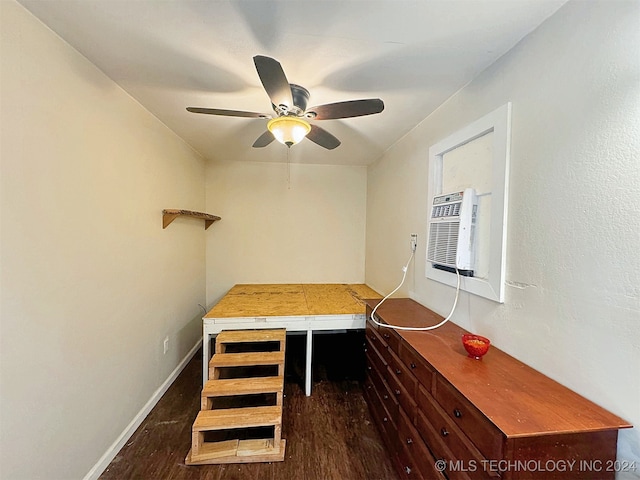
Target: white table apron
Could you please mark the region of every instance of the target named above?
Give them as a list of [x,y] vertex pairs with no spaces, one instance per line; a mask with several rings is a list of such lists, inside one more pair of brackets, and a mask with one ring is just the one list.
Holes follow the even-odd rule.
[[307,396],[311,396],[312,364],[312,354],[313,332],[318,331],[327,332],[345,330],[364,329],[366,322],[366,314],[345,314],[339,315],[291,316],[253,317],[215,318],[203,318],[203,386],[208,379],[208,364],[211,357],[210,347],[212,338],[223,330],[264,329],[277,329],[284,328],[289,332],[306,332],[307,337],[306,348],[305,381],[305,392]]

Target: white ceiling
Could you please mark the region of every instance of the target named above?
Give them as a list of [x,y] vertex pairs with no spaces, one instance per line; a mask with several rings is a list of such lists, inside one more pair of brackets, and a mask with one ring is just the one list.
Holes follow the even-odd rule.
[[266,120],[193,114],[184,109],[191,106],[271,113],[270,103],[254,67],[252,57],[259,54],[279,59],[290,83],[301,84],[311,92],[309,106],[362,98],[382,98],[386,109],[380,114],[349,119],[318,121],[319,125],[340,139],[343,144],[331,152],[307,140],[290,148],[290,162],[351,165],[366,165],[376,160],[382,153],[451,96],[556,11],[567,0],[338,0],[19,0],[23,5],[98,67],[207,159],[286,162],[286,147],[276,142],[257,150],[250,146],[266,129]]

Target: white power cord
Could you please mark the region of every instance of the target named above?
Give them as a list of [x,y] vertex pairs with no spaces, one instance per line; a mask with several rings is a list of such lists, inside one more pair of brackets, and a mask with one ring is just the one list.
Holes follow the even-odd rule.
[[403,268],[403,276],[399,285],[390,293],[381,300],[374,308],[370,316],[371,321],[375,324],[382,327],[391,328],[396,330],[413,331],[426,331],[438,328],[446,323],[452,316],[456,308],[460,289],[460,275],[458,269],[456,269],[457,281],[456,294],[452,309],[447,317],[442,321],[436,325],[427,327],[408,327],[379,323],[375,318],[375,313],[380,306],[399,289],[404,283],[409,265],[413,258],[415,251],[415,249],[412,244],[412,252],[407,263]]

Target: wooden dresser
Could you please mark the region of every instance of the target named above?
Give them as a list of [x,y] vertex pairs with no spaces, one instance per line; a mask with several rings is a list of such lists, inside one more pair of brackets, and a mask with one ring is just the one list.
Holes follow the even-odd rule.
[[[461,341],[461,335],[468,332],[450,322],[435,330],[424,332],[399,331],[375,325],[368,317],[379,300],[368,300],[367,306],[366,346],[367,372],[365,395],[369,408],[401,477],[411,479],[542,479],[547,480],[560,478],[613,479],[616,471],[625,468],[615,461],[618,429],[632,427],[627,422],[492,346],[482,360],[469,359]],[[426,326],[438,324],[443,318],[410,299],[389,299],[375,313],[383,323],[405,326]]]

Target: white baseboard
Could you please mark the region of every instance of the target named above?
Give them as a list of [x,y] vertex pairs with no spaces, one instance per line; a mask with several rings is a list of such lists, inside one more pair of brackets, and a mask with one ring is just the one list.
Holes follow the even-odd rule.
[[154,407],[202,345],[202,339],[200,339],[186,355],[174,370],[158,389],[154,393],[148,401],[132,420],[112,445],[107,450],[98,461],[85,476],[82,480],[97,480],[129,439]]

